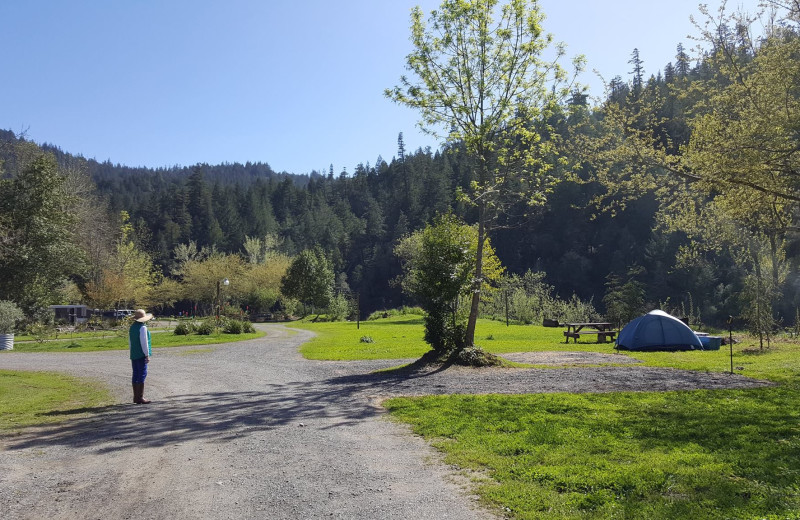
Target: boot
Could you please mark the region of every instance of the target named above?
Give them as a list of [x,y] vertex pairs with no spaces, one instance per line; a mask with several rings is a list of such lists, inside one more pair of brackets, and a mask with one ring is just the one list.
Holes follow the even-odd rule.
[[139,404],[138,402],[139,398],[138,389],[138,384],[136,383],[132,383],[133,393],[133,403],[135,404]]
[[138,386],[138,404],[148,404],[152,401],[146,399],[143,397],[144,387],[144,383],[139,383]]

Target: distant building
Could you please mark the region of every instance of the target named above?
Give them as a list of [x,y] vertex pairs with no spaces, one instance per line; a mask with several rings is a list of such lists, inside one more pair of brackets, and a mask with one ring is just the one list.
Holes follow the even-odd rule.
[[91,313],[86,305],[51,305],[49,308],[55,312],[55,321],[57,322],[62,321],[72,325],[80,324],[87,321]]

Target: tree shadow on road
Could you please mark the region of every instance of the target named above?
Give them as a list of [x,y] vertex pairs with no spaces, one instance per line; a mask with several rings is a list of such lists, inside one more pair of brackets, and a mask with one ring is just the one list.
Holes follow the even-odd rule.
[[699,388],[724,388],[765,386],[769,383],[739,376],[729,380],[718,375],[696,372],[644,367],[578,368],[558,370],[538,369],[513,369],[503,372],[456,369],[456,374],[433,367],[421,368],[413,366],[378,372],[365,372],[365,366],[340,368],[348,373],[315,381],[301,381],[284,384],[253,383],[253,391],[199,393],[169,396],[148,405],[116,405],[79,411],[90,415],[58,424],[27,429],[4,443],[4,449],[13,450],[59,445],[93,450],[98,453],[107,453],[130,448],[161,447],[192,441],[227,442],[260,432],[301,426],[322,429],[355,426],[381,414],[382,410],[373,404],[377,398],[395,395],[423,395],[453,393],[510,393],[685,390]]
[[64,416],[90,414],[56,424],[30,428],[6,441],[5,449],[12,450],[60,445],[93,449],[102,454],[134,447],[158,447],[196,440],[224,442],[259,431],[299,426],[327,428],[354,425],[383,413],[370,400],[371,395],[396,393],[404,381],[413,376],[406,370],[392,370],[385,372],[356,374],[333,377],[316,382],[298,382],[281,385],[275,384],[253,385],[259,389],[246,392],[220,392],[173,395],[147,405],[120,404],[93,408],[85,408],[53,413]]

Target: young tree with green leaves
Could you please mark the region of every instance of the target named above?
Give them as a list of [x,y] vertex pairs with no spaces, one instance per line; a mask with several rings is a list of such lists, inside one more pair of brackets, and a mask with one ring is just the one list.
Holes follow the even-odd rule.
[[645,286],[635,278],[643,273],[642,267],[635,266],[629,269],[625,279],[619,275],[612,273],[607,276],[606,286],[607,290],[603,298],[606,309],[606,319],[620,327],[645,312]]
[[[225,301],[231,301],[238,302],[246,289],[245,277],[246,269],[245,262],[239,254],[226,254],[212,251],[208,256],[185,260],[181,269],[182,299],[193,302],[207,305],[209,310],[213,312],[215,306],[220,305]],[[221,285],[227,278],[229,285]]]
[[86,293],[90,300],[101,308],[116,308],[120,306],[129,307],[146,300],[149,292],[157,280],[158,275],[150,255],[136,244],[133,227],[130,222],[127,212],[123,211],[120,215],[120,226],[118,238],[110,255],[105,261],[98,278],[86,283]]
[[[436,217],[433,223],[401,240],[395,250],[395,254],[401,259],[404,273],[400,280],[403,290],[416,299],[426,313],[425,320],[425,339],[438,357],[449,357],[466,347],[466,332],[469,304],[473,288],[472,277],[478,251],[478,235],[476,227],[467,225],[451,214]],[[483,293],[501,277],[503,269],[487,239],[483,252],[485,256],[484,262]]]
[[268,312],[281,297],[281,281],[289,267],[291,260],[287,255],[272,252],[267,255],[265,260],[260,263],[248,262],[244,273],[242,303],[248,306],[251,312]]
[[327,307],[333,297],[333,290],[335,279],[333,268],[330,262],[321,249],[316,248],[309,250],[305,250],[293,259],[281,281],[281,293],[285,296],[296,299],[303,303],[305,315],[306,304],[320,309]]
[[[510,205],[523,200],[531,205],[541,205],[557,179],[554,164],[555,145],[548,124],[548,118],[560,110],[560,102],[568,97],[571,87],[564,69],[556,62],[565,54],[561,45],[554,48],[555,57],[551,62],[543,58],[553,39],[542,32],[541,23],[543,16],[534,0],[511,0],[501,5],[498,0],[444,0],[439,9],[431,13],[427,24],[419,7],[412,11],[411,37],[413,48],[405,63],[413,77],[401,76],[400,85],[384,92],[389,99],[420,111],[420,127],[433,135],[464,147],[471,161],[472,181],[460,194],[462,201],[471,205],[477,210],[478,245],[472,272],[472,293],[464,345],[473,346],[484,274],[483,269],[485,244],[497,217]],[[582,59],[575,59],[574,64],[577,70],[582,66]]]

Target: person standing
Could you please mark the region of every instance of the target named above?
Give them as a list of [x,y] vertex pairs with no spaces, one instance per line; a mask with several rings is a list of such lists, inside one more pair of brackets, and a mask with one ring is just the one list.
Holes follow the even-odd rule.
[[143,397],[144,388],[144,384],[147,374],[147,369],[151,354],[151,335],[145,324],[154,317],[142,309],[137,309],[133,315],[134,321],[129,330],[129,345],[132,370],[133,402],[136,404],[147,404],[151,402]]

